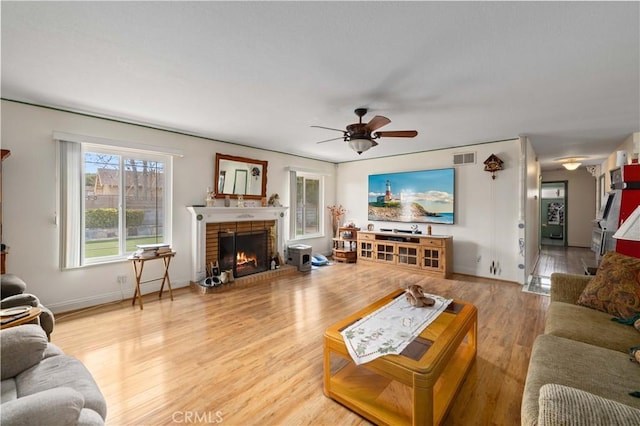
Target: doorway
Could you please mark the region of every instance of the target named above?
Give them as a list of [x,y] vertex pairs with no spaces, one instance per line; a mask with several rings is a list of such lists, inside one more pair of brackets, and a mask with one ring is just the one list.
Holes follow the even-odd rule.
[[552,182],[542,182],[541,186],[540,221],[540,239],[541,245],[567,246],[567,219],[566,208],[567,202],[566,198],[567,190],[567,181],[554,181]]

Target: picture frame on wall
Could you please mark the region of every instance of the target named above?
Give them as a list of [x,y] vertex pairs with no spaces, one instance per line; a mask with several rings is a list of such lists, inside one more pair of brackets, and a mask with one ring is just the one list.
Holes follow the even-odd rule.
[[454,210],[455,190],[455,168],[450,168],[369,175],[368,184],[368,220],[397,222],[454,224],[455,220]]

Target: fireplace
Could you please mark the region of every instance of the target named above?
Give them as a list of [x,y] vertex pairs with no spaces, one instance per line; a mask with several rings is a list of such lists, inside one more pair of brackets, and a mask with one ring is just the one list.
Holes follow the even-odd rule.
[[222,231],[218,233],[218,260],[221,270],[232,270],[233,274],[236,278],[261,272],[268,270],[268,230],[256,230],[245,232],[226,232]]
[[[188,206],[187,209],[192,215],[191,283],[200,283],[206,276],[206,266],[221,260],[218,251],[218,236],[220,232],[234,233],[249,232],[260,230],[267,230],[268,236],[268,257],[276,253],[281,255],[285,254],[284,237],[284,225],[287,211],[287,207],[245,207],[241,208],[229,207],[204,207]],[[269,269],[270,264],[266,264],[266,269]],[[256,277],[263,274],[252,274]],[[247,279],[253,278],[249,275]]]

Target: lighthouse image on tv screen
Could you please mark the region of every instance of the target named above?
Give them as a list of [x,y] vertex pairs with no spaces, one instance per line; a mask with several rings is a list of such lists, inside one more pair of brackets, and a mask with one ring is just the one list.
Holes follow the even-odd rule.
[[454,168],[369,175],[368,182],[368,219],[379,221],[415,222],[450,224],[454,224],[454,191],[455,183]]

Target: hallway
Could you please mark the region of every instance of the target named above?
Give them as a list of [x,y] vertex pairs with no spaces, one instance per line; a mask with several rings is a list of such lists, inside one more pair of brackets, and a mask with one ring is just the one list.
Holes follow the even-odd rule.
[[585,273],[584,269],[583,260],[590,264],[595,263],[595,253],[588,248],[578,247],[567,247],[542,245],[538,261],[533,273],[533,275],[545,277],[549,277],[554,272],[561,272],[581,275]]

